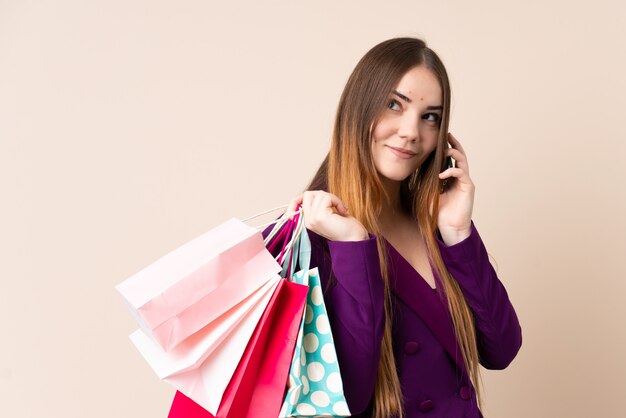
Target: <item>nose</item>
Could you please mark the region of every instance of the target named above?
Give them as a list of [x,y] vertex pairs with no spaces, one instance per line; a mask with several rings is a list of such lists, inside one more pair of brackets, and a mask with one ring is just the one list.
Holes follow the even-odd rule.
[[398,134],[401,138],[409,140],[413,142],[417,140],[419,136],[419,118],[416,112],[405,112],[402,116],[399,121]]

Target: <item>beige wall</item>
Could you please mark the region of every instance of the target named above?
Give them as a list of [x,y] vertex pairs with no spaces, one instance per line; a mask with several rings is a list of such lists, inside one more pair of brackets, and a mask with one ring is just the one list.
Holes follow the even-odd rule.
[[466,148],[476,189],[474,219],[522,321],[524,347],[508,370],[484,373],[487,417],[626,417],[626,275],[624,271],[626,225],[625,166],[626,57],[624,48],[626,11],[623,1],[527,1],[517,6],[504,1],[404,2],[272,1],[227,2],[195,1],[25,1],[0,1],[0,330],[0,415],[8,417],[166,417],[174,390],[156,377],[126,337],[136,326],[112,287],[168,251],[230,217],[244,217],[285,203],[305,185],[327,150],[333,114],[341,89],[357,60],[376,43],[395,35],[420,35],[440,54],[450,73],[453,91],[451,130]]

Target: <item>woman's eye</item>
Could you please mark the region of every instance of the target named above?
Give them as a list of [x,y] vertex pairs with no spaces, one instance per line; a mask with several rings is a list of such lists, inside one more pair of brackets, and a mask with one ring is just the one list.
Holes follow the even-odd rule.
[[[393,99],[391,99],[388,103],[388,108],[392,110],[400,110],[400,104],[397,100]],[[394,106],[398,106],[396,107],[394,109]]]
[[429,121],[435,122],[439,122],[441,116],[435,113],[430,113],[425,115],[424,114],[424,118]]

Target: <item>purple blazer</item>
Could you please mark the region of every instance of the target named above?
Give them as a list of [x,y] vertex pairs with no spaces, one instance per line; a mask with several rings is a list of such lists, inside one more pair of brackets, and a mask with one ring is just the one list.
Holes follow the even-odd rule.
[[[433,290],[417,272],[386,240],[388,249],[389,275],[392,289],[393,323],[393,346],[407,418],[422,417],[482,417],[477,405],[475,393],[464,366],[447,307],[438,290]],[[318,266],[348,405],[353,416],[370,417],[385,320],[383,301],[384,292],[375,238],[371,233],[367,240],[352,242],[330,241],[308,230],[312,246],[311,267]],[[444,262],[452,275],[458,282],[475,318],[480,363],[487,369],[503,369],[508,366],[520,349],[522,337],[520,324],[506,291],[489,261],[486,249],[472,220],[470,237],[454,245],[447,247],[437,229],[436,237]]]

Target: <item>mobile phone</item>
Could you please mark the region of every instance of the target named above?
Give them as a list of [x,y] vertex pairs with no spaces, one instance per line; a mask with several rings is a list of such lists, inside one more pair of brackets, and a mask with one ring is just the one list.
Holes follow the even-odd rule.
[[[448,156],[445,160],[444,168],[443,168],[442,172],[448,169],[448,168],[452,168],[455,167],[452,157]],[[440,193],[444,193],[445,190],[447,186],[453,179],[454,178],[450,177],[443,180],[441,186]],[[448,144],[447,142],[448,148],[450,148],[449,142]]]

